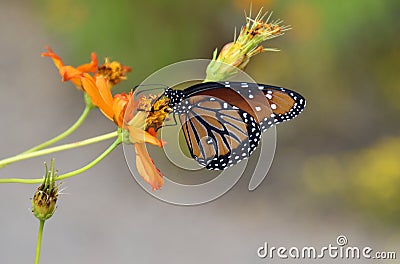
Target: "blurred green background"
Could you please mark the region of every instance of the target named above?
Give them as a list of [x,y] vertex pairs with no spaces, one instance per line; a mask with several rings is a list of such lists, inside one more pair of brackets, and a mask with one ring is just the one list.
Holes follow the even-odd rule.
[[[267,203],[279,202],[283,208],[303,213],[323,226],[325,221],[335,221],[340,225],[340,219],[345,218],[362,230],[373,230],[389,240],[389,246],[399,244],[400,224],[400,48],[400,1],[353,0],[325,1],[310,0],[262,1],[252,0],[253,11],[263,6],[268,10],[274,10],[273,18],[280,18],[294,27],[283,36],[265,43],[266,47],[279,48],[281,52],[269,52],[256,56],[248,66],[247,72],[259,82],[290,88],[304,95],[307,100],[307,108],[297,119],[278,127],[278,141],[275,161],[262,188],[247,196],[266,197]],[[240,28],[244,21],[244,10],[248,10],[251,2],[238,0],[230,1],[187,1],[179,0],[123,1],[35,0],[27,4],[32,15],[37,23],[48,36],[47,43],[69,64],[76,65],[88,61],[90,52],[95,51],[100,58],[107,56],[133,68],[128,81],[117,88],[126,91],[163,66],[183,60],[201,58],[211,58],[213,50],[232,40],[234,27]],[[257,200],[257,206],[263,206],[263,200]],[[238,215],[243,215],[242,209],[235,209]],[[55,71],[48,74],[56,75]]]

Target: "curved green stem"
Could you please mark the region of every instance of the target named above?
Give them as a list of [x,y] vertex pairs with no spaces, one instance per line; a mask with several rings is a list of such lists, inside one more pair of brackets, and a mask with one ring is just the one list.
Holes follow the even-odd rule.
[[117,136],[119,131],[115,131],[107,134],[88,139],[85,140],[72,143],[66,144],[59,146],[45,149],[36,151],[34,152],[23,154],[18,155],[13,157],[7,158],[0,161],[0,168],[12,163],[31,158],[49,154],[61,151],[79,147],[95,143],[109,139]]
[[[118,133],[118,137],[114,142],[114,143],[107,148],[103,153],[94,160],[85,166],[79,169],[58,176],[55,180],[57,181],[69,178],[88,170],[94,166],[98,163],[114,150],[118,145],[122,143],[122,135]],[[43,178],[39,179],[28,179],[12,178],[8,178],[6,179],[0,179],[0,183],[17,183],[32,184],[41,183],[43,182]]]
[[86,105],[84,110],[79,118],[72,126],[62,133],[55,137],[47,141],[27,150],[21,153],[21,154],[25,154],[37,151],[47,147],[63,139],[69,135],[77,129],[83,122],[86,118],[90,112],[92,108],[92,106],[88,105]]
[[38,234],[36,250],[35,264],[39,264],[39,263],[41,248],[42,237],[44,226],[45,221],[44,220],[40,220],[40,222]]
[[103,153],[94,160],[85,166],[81,168],[71,172],[60,175],[56,178],[57,181],[69,178],[86,171],[93,167],[94,166],[98,163],[114,150],[122,141],[121,137],[117,137],[119,138],[115,140],[113,144],[108,147]]

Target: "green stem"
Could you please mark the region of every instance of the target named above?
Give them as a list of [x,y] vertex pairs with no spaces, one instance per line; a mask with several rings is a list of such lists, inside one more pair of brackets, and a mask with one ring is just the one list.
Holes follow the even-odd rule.
[[59,146],[45,149],[36,151],[34,152],[23,154],[18,155],[13,157],[7,158],[0,161],[0,168],[1,168],[11,163],[12,163],[27,159],[40,156],[49,154],[61,151],[79,147],[95,143],[109,139],[117,136],[119,131],[115,131],[107,134],[80,141]]
[[[114,142],[114,143],[107,148],[103,153],[94,160],[85,166],[81,168],[74,171],[63,174],[58,176],[55,180],[57,181],[69,178],[86,171],[93,167],[103,159],[115,149],[122,141],[122,136],[120,133],[118,137]],[[12,178],[8,178],[6,179],[0,179],[0,183],[17,183],[32,184],[41,183],[43,182],[43,178],[39,179],[28,179]]]
[[45,142],[27,150],[20,154],[24,154],[34,152],[38,150],[40,150],[49,146],[63,139],[69,135],[77,129],[83,122],[86,118],[90,112],[92,108],[92,106],[88,105],[86,105],[84,110],[80,117],[79,118],[72,126],[62,133],[55,137]]
[[44,227],[45,220],[40,220],[40,222],[38,234],[36,250],[35,264],[39,264],[40,255],[41,249],[42,236]]
[[81,168],[71,172],[60,175],[56,178],[57,181],[69,178],[86,171],[93,167],[113,151],[122,141],[121,137],[117,137],[119,138],[115,140],[113,144],[108,147],[103,153],[94,160],[85,166]]

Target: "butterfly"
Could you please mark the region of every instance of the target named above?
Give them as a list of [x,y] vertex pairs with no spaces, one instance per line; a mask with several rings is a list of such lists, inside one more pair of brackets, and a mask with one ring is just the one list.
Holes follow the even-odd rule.
[[263,84],[240,82],[207,82],[194,85],[182,90],[166,89],[163,95],[169,100],[168,104],[174,114],[179,117],[182,128],[191,156],[201,165],[210,170],[223,170],[249,157],[257,147],[261,139],[261,133],[277,124],[294,118],[302,112],[306,104],[304,97],[294,91],[284,88]]

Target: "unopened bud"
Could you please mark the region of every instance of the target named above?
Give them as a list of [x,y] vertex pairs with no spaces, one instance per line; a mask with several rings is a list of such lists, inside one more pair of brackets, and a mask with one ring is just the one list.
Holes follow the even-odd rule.
[[56,208],[56,204],[58,196],[58,187],[59,186],[55,185],[56,174],[54,170],[54,160],[51,160],[50,168],[49,170],[45,162],[45,167],[46,171],[43,183],[39,186],[34,195],[32,199],[32,212],[36,218],[43,221],[49,219],[54,213]]

